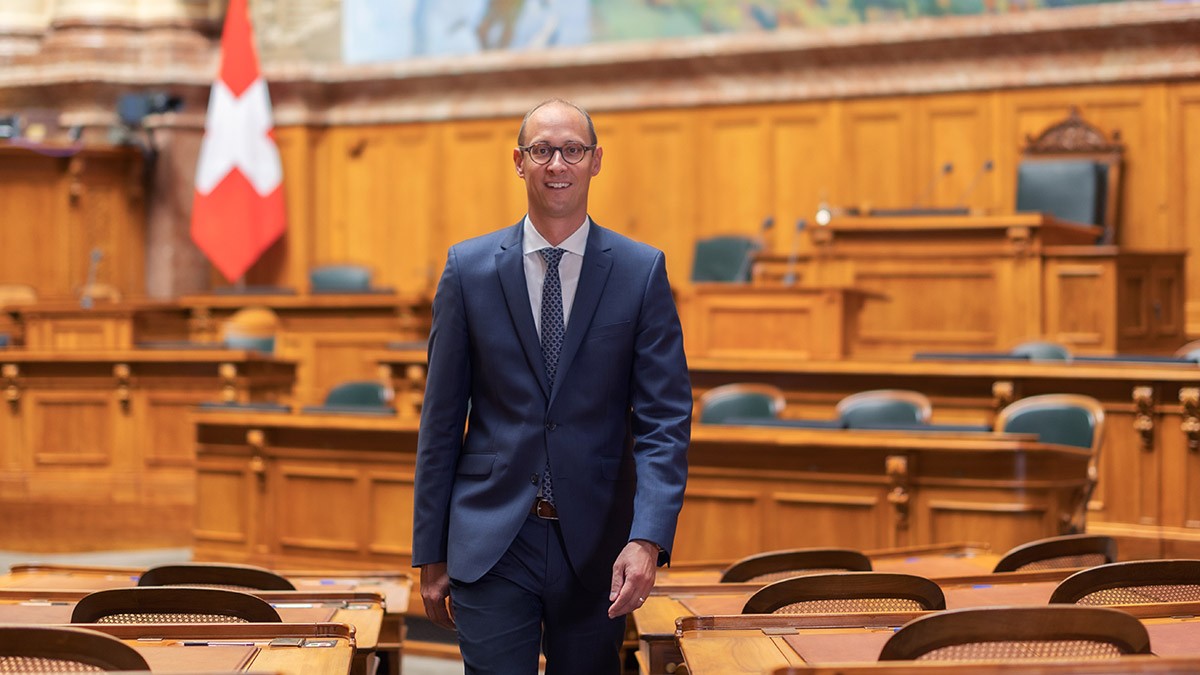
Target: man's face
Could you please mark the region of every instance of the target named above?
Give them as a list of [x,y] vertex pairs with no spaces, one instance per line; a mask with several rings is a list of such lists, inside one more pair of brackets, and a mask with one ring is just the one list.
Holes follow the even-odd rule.
[[[598,147],[585,153],[583,159],[576,164],[567,163],[560,152],[554,152],[548,163],[539,165],[525,152],[515,148],[513,157],[517,173],[526,183],[529,212],[532,218],[578,218],[581,222],[587,211],[587,198],[591,178],[600,172],[602,149]],[[552,102],[536,110],[526,122],[524,144],[528,146],[539,143],[560,147],[569,142],[588,145],[592,142],[585,118],[572,107]]]

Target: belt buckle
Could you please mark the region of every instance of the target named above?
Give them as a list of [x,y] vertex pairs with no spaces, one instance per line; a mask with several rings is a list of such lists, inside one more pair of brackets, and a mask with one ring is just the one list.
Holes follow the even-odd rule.
[[555,508],[551,503],[544,499],[536,499],[533,510],[534,515],[542,519],[553,520],[559,520]]

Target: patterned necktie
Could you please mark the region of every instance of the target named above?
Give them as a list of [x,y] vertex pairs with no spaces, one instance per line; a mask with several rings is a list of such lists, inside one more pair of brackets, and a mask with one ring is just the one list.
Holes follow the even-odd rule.
[[[548,381],[552,390],[554,386],[560,352],[562,347],[565,330],[561,283],[559,272],[559,264],[566,250],[557,248],[543,248],[539,250],[546,263],[546,272],[542,293],[540,318],[541,338],[541,347]],[[547,461],[543,474],[540,491],[541,497],[554,505],[549,461]]]

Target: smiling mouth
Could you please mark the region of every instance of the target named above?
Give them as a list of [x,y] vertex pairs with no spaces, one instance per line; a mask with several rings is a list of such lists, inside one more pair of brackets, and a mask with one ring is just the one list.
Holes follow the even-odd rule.
[[549,188],[556,189],[563,189],[568,187],[572,184],[565,182],[548,182],[544,184]]

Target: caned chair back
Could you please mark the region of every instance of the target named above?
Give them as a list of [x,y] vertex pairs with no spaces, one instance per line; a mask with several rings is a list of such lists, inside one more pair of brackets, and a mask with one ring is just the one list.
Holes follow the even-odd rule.
[[766,552],[745,557],[735,562],[723,572],[720,581],[724,583],[741,582],[768,582],[805,575],[847,571],[872,571],[872,566],[869,558],[858,550],[831,548],[805,548]]
[[185,623],[194,624],[255,622],[260,623],[277,623],[281,620],[276,610],[264,600],[248,593],[226,589],[187,587],[134,587],[98,591],[82,597],[73,610],[71,623]]
[[880,389],[860,392],[847,396],[840,400],[836,406],[837,415],[849,429],[862,425],[876,427],[889,424],[910,425],[928,423],[931,417],[932,409],[930,401],[924,394],[915,391],[895,389]]
[[699,400],[699,422],[707,424],[719,424],[735,418],[742,419],[777,419],[787,403],[780,389],[771,385],[751,383],[736,383],[716,387],[706,392]]
[[932,581],[915,575],[875,572],[840,572],[788,578],[766,585],[751,596],[742,610],[742,614],[809,614],[907,612],[944,610],[946,605],[943,591]]
[[149,671],[149,664],[134,648],[111,636],[89,629],[61,626],[25,626],[9,625],[0,627],[0,673],[61,673],[135,671]]
[[1050,602],[1098,606],[1150,604],[1178,602],[1200,602],[1200,560],[1186,559],[1168,559],[1119,562],[1086,569],[1069,576],[1060,583],[1051,595]]
[[1117,658],[1125,655],[1150,653],[1150,639],[1146,629],[1136,617],[1121,611],[1097,607],[1061,606],[1024,606],[977,608],[943,611],[916,619],[902,627],[888,639],[880,653],[879,661],[909,660],[928,661],[989,662],[1040,659],[1061,659],[1084,660]]
[[246,565],[203,563],[187,563],[183,564],[162,565],[150,568],[141,574],[138,580],[138,586],[183,586],[224,588],[235,590],[254,590],[291,591],[296,590],[294,584],[285,578],[267,569]]
[[1029,571],[1091,567],[1115,562],[1117,558],[1117,544],[1114,538],[1105,535],[1085,534],[1073,534],[1040,539],[1015,547],[1007,552],[997,563],[993,572]]

